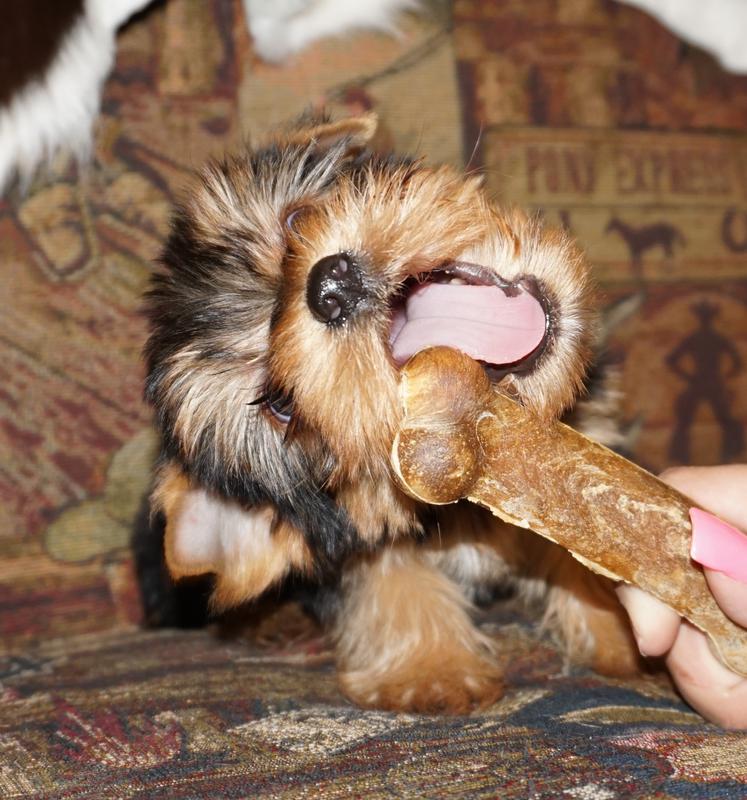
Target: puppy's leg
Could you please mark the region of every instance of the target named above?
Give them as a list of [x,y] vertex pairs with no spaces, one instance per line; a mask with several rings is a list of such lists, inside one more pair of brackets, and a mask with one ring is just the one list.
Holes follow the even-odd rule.
[[501,672],[492,657],[492,642],[476,628],[469,615],[469,607],[458,587],[428,563],[421,550],[408,543],[361,560],[347,571],[343,580],[343,602],[336,626],[341,688],[355,703],[364,706],[396,710],[466,712],[476,706],[486,705],[498,699],[502,692]]
[[443,510],[441,517],[441,548],[429,555],[440,569],[453,577],[466,592],[487,585],[515,585],[520,596],[527,604],[544,609],[543,625],[552,632],[571,663],[587,665],[601,673],[609,675],[630,675],[640,670],[641,662],[627,616],[614,593],[612,582],[591,572],[560,547],[530,532],[501,522],[486,512],[456,506]]
[[619,676],[636,674],[642,665],[627,616],[614,592],[612,581],[591,572],[562,548],[528,531],[493,520],[491,535],[482,534],[481,541],[490,540],[495,552],[494,560],[514,574],[518,595],[528,606],[543,608],[542,627],[550,632],[563,650],[569,663],[589,666],[602,674]]
[[569,662],[589,666],[599,673],[612,676],[632,675],[640,671],[643,663],[638,651],[628,618],[614,592],[612,581],[591,572],[560,548],[548,542],[542,542],[544,552],[536,563],[540,574],[546,575],[547,589],[544,623],[557,637],[564,648]]
[[587,665],[606,675],[630,675],[640,670],[641,662],[627,615],[617,599],[611,581],[591,572],[562,548],[530,532],[501,522],[487,512],[457,507],[443,509],[441,517],[441,549],[430,554],[434,562],[468,593],[486,585],[515,585],[520,596],[528,605],[544,607],[543,625],[550,630],[564,651],[569,662]]
[[205,626],[209,619],[209,600],[213,587],[213,581],[210,576],[196,577],[187,581],[176,582],[170,577],[164,556],[164,540],[166,521],[162,514],[151,512],[150,504],[146,499],[141,506],[136,518],[131,542],[144,614],[144,623],[149,627],[166,627],[195,628]]

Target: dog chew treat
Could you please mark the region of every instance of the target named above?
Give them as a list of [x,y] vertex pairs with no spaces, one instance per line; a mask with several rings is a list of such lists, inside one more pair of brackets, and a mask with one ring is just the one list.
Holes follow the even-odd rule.
[[724,615],[713,598],[701,568],[690,559],[691,528],[689,509],[695,504],[651,474],[560,422],[544,420],[493,388],[480,365],[455,349],[433,348],[418,353],[402,368],[400,390],[405,415],[393,445],[392,464],[406,491],[420,501],[444,505],[465,498],[487,508],[504,521],[531,530],[559,544],[590,569],[612,579],[636,585],[658,598],[709,636],[721,660],[735,672],[747,676],[747,632]]

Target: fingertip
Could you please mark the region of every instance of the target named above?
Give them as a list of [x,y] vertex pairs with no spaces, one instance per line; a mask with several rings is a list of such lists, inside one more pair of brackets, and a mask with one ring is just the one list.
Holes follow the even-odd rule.
[[691,556],[693,560],[705,567],[722,572],[730,577],[747,585],[747,535],[710,513],[698,508],[690,508],[690,515],[692,530]]
[[680,626],[680,617],[676,612],[651,595],[636,587],[624,583],[616,589],[619,600],[630,617],[632,629],[640,652],[647,657],[658,657],[668,652],[674,643]]

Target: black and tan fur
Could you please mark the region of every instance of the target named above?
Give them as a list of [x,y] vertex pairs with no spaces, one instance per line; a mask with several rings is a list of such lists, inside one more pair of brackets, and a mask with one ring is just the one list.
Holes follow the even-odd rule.
[[[563,232],[545,228],[519,211],[498,210],[485,198],[479,178],[405,159],[377,157],[365,150],[376,121],[366,116],[338,123],[304,122],[260,148],[206,167],[188,199],[180,206],[147,302],[152,329],[147,349],[147,397],[155,407],[164,445],[152,505],[166,520],[166,560],[175,578],[206,572],[215,574],[215,606],[225,607],[253,598],[291,574],[335,583],[332,621],[342,689],[359,704],[383,708],[462,711],[500,696],[501,677],[494,654],[501,645],[481,633],[471,620],[471,601],[486,585],[512,583],[524,597],[543,602],[545,620],[564,642],[570,659],[614,673],[635,668],[634,647],[622,614],[608,587],[556,547],[460,505],[437,512],[419,506],[401,492],[390,473],[389,452],[398,418],[397,369],[387,346],[391,304],[407,280],[454,261],[487,265],[509,281],[528,275],[540,285],[549,310],[549,335],[543,351],[531,368],[502,376],[502,386],[541,415],[556,416],[572,405],[582,386],[595,334],[588,271],[582,254]],[[363,265],[363,298],[354,316],[337,326],[323,323],[310,312],[306,294],[310,270],[325,256],[351,252]],[[183,530],[200,532],[203,518],[216,528],[195,551]],[[289,423],[281,414],[293,405]]]

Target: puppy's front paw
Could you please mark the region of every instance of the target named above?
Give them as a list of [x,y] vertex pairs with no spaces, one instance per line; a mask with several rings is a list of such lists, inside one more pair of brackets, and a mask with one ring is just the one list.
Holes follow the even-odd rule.
[[[545,624],[556,632],[564,645],[569,662],[590,667],[601,674],[613,677],[626,677],[639,674],[643,668],[643,661],[638,651],[627,616],[612,590],[612,583],[606,579],[600,578],[571,562],[568,558],[569,567],[562,574],[564,585],[553,587],[549,593]],[[572,587],[569,591],[565,585]]]
[[340,684],[343,691],[350,699],[361,706],[402,711],[465,713],[499,699],[502,693],[502,671],[494,659],[494,643],[476,627],[469,613],[469,606],[456,585],[430,565],[416,547],[401,546],[362,561],[346,577],[347,586],[336,632]]
[[591,667],[600,674],[612,677],[628,677],[640,674],[644,667],[644,662],[638,650],[628,621],[620,607],[612,607],[608,609],[596,609],[587,616],[589,628],[594,640],[594,647],[588,662]]
[[364,707],[400,711],[464,714],[476,709],[488,706],[500,699],[503,693],[502,671],[490,657],[457,646],[430,654],[427,660],[416,657],[382,672],[380,665],[367,669],[346,670],[340,672],[339,679],[342,690],[353,702]]

